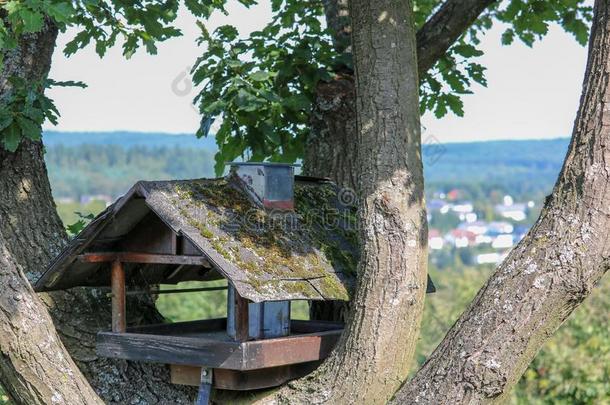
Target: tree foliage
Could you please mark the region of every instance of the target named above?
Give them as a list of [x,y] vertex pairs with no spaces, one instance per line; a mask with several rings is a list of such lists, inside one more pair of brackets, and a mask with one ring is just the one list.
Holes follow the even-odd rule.
[[[220,118],[222,122],[216,135],[219,151],[216,157],[216,171],[220,174],[224,162],[241,157],[249,160],[294,161],[302,156],[309,129],[307,124],[318,81],[331,80],[352,70],[350,54],[337,54],[332,45],[332,34],[321,22],[325,16],[322,2],[301,2],[297,0],[272,0],[273,19],[262,29],[240,39],[235,27],[226,24],[209,34],[202,24],[201,43],[207,44],[207,49],[199,59],[193,71],[194,81],[201,89],[196,99],[203,117],[198,136],[207,136],[211,119]],[[421,112],[432,111],[439,118],[451,111],[460,116],[464,115],[461,95],[470,94],[473,83],[486,86],[485,69],[476,59],[484,54],[478,47],[482,36],[495,22],[504,23],[503,44],[510,44],[516,38],[529,46],[546,34],[550,23],[558,23],[582,45],[586,43],[592,9],[578,0],[529,1],[513,0],[508,2],[498,3],[488,9],[429,71],[421,79]],[[436,0],[418,0],[414,2],[416,26],[421,27],[443,2]]]
[[[204,25],[213,12],[226,13],[226,0],[185,0],[183,4],[198,19],[201,30],[200,43],[208,46],[193,68],[193,79],[200,91],[196,99],[203,119],[197,135],[207,136],[215,119],[221,122],[215,137],[220,148],[216,158],[216,171],[220,174],[224,162],[238,158],[253,160],[294,161],[300,158],[309,132],[308,123],[317,83],[321,80],[327,81],[351,72],[350,54],[338,54],[333,48],[331,34],[324,23],[324,10],[322,1],[272,0],[272,19],[264,28],[240,39],[235,26],[225,25],[210,33]],[[181,35],[174,23],[181,2],[177,0],[152,1],[98,0],[63,1],[59,0],[11,0],[1,5],[0,38],[0,58],[18,45],[20,36],[38,32],[48,23],[56,24],[63,32],[69,27],[78,27],[77,33],[63,50],[66,57],[89,45],[102,57],[110,47],[120,44],[127,59],[142,46],[150,54],[156,53],[156,43]],[[492,5],[421,80],[421,111],[430,110],[439,118],[450,112],[463,116],[462,96],[470,93],[474,82],[486,86],[485,67],[476,61],[483,54],[479,47],[481,36],[498,22],[503,24],[502,42],[507,45],[517,39],[530,46],[547,33],[549,24],[558,23],[582,45],[586,42],[592,10],[581,0],[510,0]],[[24,83],[12,78],[13,91],[0,107],[0,145],[14,151],[22,138],[39,139],[44,119],[55,123],[60,113],[43,93],[48,86],[62,84],[49,81],[42,83]],[[420,28],[442,3],[438,0],[415,0],[414,5],[416,25]],[[257,4],[257,0],[238,0],[245,8]]]
[[[66,45],[63,51],[66,56],[70,56],[92,43],[99,56],[104,56],[108,48],[120,41],[124,56],[128,58],[142,45],[148,53],[156,54],[156,43],[180,35],[180,30],[172,26],[175,19],[180,2],[176,0],[155,1],[151,0],[132,1],[120,0],[104,1],[96,0],[63,1],[51,0],[11,0],[2,4],[0,12],[0,63],[0,72],[4,72],[6,55],[17,48],[21,37],[43,31],[47,25],[53,24],[63,31],[70,27],[77,28],[78,32]],[[44,95],[44,89],[53,86],[76,86],[85,87],[83,83],[46,80],[39,82],[27,82],[16,73],[8,76],[6,86],[12,90],[3,94],[4,99],[0,105],[0,146],[14,152],[23,138],[40,140],[42,123],[47,120],[56,125],[60,113],[51,100]],[[196,0],[188,4],[199,4]]]

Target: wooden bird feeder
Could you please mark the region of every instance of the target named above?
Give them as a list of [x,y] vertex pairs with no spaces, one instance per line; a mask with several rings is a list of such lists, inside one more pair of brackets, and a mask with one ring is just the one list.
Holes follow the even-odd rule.
[[[227,178],[135,183],[129,192],[95,218],[53,261],[35,286],[37,291],[61,290],[79,286],[98,288],[111,287],[112,330],[98,332],[97,351],[100,356],[129,360],[170,364],[173,383],[200,386],[199,403],[207,403],[211,387],[229,390],[248,390],[272,387],[309,373],[330,353],[343,330],[343,324],[333,322],[290,320],[290,304],[296,300],[348,300],[357,259],[354,208],[340,203],[336,186],[327,180],[293,176],[293,166],[281,164],[233,164]],[[156,293],[205,291],[228,288],[227,318],[153,325],[130,325],[127,296],[152,290]],[[184,290],[159,291],[155,286],[190,281],[208,281],[226,278],[228,287],[207,287]],[[429,280],[428,291],[434,290]]]

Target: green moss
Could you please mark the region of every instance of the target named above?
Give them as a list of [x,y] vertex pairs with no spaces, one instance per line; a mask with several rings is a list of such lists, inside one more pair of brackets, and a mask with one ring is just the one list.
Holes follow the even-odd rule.
[[[214,249],[227,260],[251,276],[248,282],[257,290],[263,287],[265,278],[286,278],[287,274],[296,279],[329,278],[326,268],[332,266],[346,273],[355,272],[357,260],[353,254],[353,241],[358,239],[355,232],[342,226],[346,221],[344,215],[354,215],[348,208],[337,209],[337,199],[334,185],[303,186],[298,184],[295,188],[295,201],[298,218],[297,228],[293,228],[295,217],[280,215],[270,215],[250,201],[246,193],[224,179],[183,182],[174,188],[180,200],[175,203],[181,215],[209,241]],[[346,290],[334,285],[324,287],[343,296]],[[327,223],[338,223],[335,227],[327,229]],[[301,294],[310,294],[312,291],[297,291]],[[250,259],[251,254],[256,258]]]
[[304,281],[285,281],[282,285],[283,290],[287,292],[305,297],[309,297],[313,298],[311,292],[312,294],[312,287],[308,282]]
[[188,211],[187,213],[184,209],[184,213],[182,215],[188,218],[188,223],[192,226],[198,229],[201,235],[207,239],[213,239],[214,237],[214,233],[203,224],[196,221],[191,217],[188,216]]
[[231,254],[224,248],[223,243],[221,239],[215,239],[211,241],[211,243],[212,247],[221,255],[227,260],[231,261]]
[[324,296],[331,296],[336,297],[343,300],[348,301],[350,297],[349,293],[345,287],[338,281],[333,277],[328,276],[319,280],[319,283],[317,287]]

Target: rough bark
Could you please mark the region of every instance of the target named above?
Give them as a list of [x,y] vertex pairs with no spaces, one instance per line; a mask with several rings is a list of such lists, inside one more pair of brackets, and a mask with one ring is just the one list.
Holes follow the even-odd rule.
[[505,398],[521,376],[541,346],[584,299],[607,271],[610,264],[610,245],[607,240],[610,222],[610,2],[599,0],[595,4],[595,13],[589,48],[589,54],[581,101],[571,143],[560,176],[535,226],[499,267],[415,377],[400,390],[393,403],[428,403],[442,404],[498,402]]
[[[63,348],[53,328],[51,319],[41,301],[32,291],[26,279],[36,280],[46,266],[65,244],[67,237],[54,206],[43,156],[43,148],[40,142],[24,141],[15,153],[0,149],[0,380],[14,399],[21,403],[92,403],[99,401]],[[61,340],[76,363],[105,402],[114,403],[192,403],[195,393],[192,388],[176,386],[169,383],[169,370],[164,366],[99,359],[95,353],[95,336],[98,331],[110,329],[110,301],[95,290],[75,289],[39,296],[49,309]],[[0,99],[4,99],[11,89],[6,80],[13,75],[18,75],[31,81],[43,79],[48,72],[57,33],[53,26],[49,25],[41,33],[23,36],[19,47],[5,55],[4,69],[0,79]],[[161,318],[150,299],[129,301],[129,323],[159,322]]]
[[[26,248],[31,262],[41,260],[40,247],[48,244],[44,239],[57,239],[52,233],[34,232],[26,236],[15,229],[24,227],[28,231],[28,215],[24,218],[13,210],[37,209],[51,198],[49,188],[38,187],[36,160],[30,161],[41,149],[40,145],[26,141],[14,155],[0,149],[0,216],[0,379],[11,397],[19,403],[30,404],[93,404],[101,401],[73,362],[54,328],[52,320],[43,304],[31,288],[23,272],[25,262],[16,260],[12,252],[16,249]],[[43,223],[34,225],[34,229],[43,226],[47,229],[52,229],[51,218],[34,216]],[[19,221],[26,219],[25,225]],[[7,212],[6,207],[12,207]]]
[[351,31],[349,13],[349,7],[348,0],[323,0],[326,21],[327,25],[330,29],[333,41],[333,46],[338,53],[349,52],[351,53]]
[[[329,177],[341,186],[355,190],[357,186],[356,165],[358,158],[355,140],[356,132],[355,85],[353,75],[345,68],[333,81],[319,83],[316,90],[316,97],[310,120],[310,134],[307,140],[303,162],[303,173],[310,176]],[[466,30],[486,8],[496,2],[495,0],[447,0],[434,14],[417,33],[418,75],[423,76],[448,49]],[[333,33],[333,40],[337,52],[351,52],[349,35],[351,31],[347,0],[326,0],[324,4],[327,23]],[[311,305],[311,319],[344,321],[348,306],[340,302],[334,303],[316,302]]]
[[415,34],[410,3],[387,0],[372,2],[365,0],[352,0],[350,5],[357,97],[357,146],[360,159],[357,163],[361,254],[357,291],[352,300],[352,310],[344,333],[335,350],[316,373],[323,381],[316,385],[324,387],[318,394],[329,403],[384,403],[406,377],[418,334],[425,292],[427,257],[427,230],[423,191],[423,172],[420,149],[417,66],[415,51]]
[[420,77],[433,67],[436,63],[459,38],[476,20],[488,7],[497,2],[497,0],[447,0],[417,32],[418,66]]
[[[23,143],[16,153],[9,153],[0,146],[0,378],[11,397],[19,403],[36,404],[63,403],[102,403],[75,365],[63,345],[43,304],[32,290],[23,270],[39,267],[48,255],[43,254],[41,246],[48,246],[47,252],[57,250],[61,236],[61,226],[55,215],[44,216],[44,208],[52,201],[49,185],[39,176],[42,145],[29,141]],[[4,99],[10,92],[9,77],[16,75],[29,80],[39,80],[47,75],[57,31],[53,25],[47,22],[41,32],[23,37],[18,47],[6,55],[3,72],[0,76],[0,99]],[[40,212],[40,216],[30,215],[30,212]],[[14,255],[13,251],[22,251],[21,255]],[[58,228],[59,232],[45,232]]]
[[[356,137],[355,130],[355,96],[354,81],[349,71],[341,68],[342,72],[334,81],[318,83],[316,98],[310,121],[311,132],[307,140],[303,162],[303,173],[313,176],[329,177],[341,185],[352,189],[356,189],[355,164],[358,160],[354,141]],[[417,32],[418,71],[420,76],[424,75],[466,30],[486,8],[495,3],[497,0],[447,0]],[[349,14],[344,0],[328,0],[324,2],[327,22],[334,35],[334,44],[338,52],[350,52],[348,36],[351,31]]]

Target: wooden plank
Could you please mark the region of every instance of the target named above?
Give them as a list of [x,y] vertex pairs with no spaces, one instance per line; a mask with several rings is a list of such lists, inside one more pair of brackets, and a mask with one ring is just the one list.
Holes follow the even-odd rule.
[[248,340],[249,336],[249,304],[247,300],[240,296],[237,291],[234,292],[235,302],[235,315],[234,319],[235,325],[235,340],[240,342],[244,342]]
[[136,252],[156,254],[171,255],[176,254],[173,244],[175,237],[175,233],[153,212],[149,212],[140,222],[123,237],[121,241],[114,250],[125,252]]
[[157,289],[143,290],[137,290],[127,291],[125,295],[156,295],[173,294],[186,293],[201,292],[218,291],[227,290],[227,286],[217,286],[213,287],[202,287],[198,288],[176,289],[171,289],[161,290]]
[[[238,370],[253,370],[322,360],[331,352],[342,333],[342,329],[271,339],[242,342],[224,341],[222,337],[211,337],[179,336],[181,330],[192,330],[194,323],[184,323],[172,329],[173,324],[156,326],[157,333],[165,334],[131,333],[136,328],[132,328],[126,333],[103,332],[98,334],[97,352],[100,356],[124,359],[128,360],[210,367]],[[222,326],[219,321],[215,326]],[[143,328],[138,328],[141,333]]]
[[122,263],[119,261],[113,261],[111,267],[112,303],[112,332],[124,333],[126,330],[126,311],[125,274]]
[[327,321],[313,320],[291,320],[291,333],[296,334],[305,334],[326,331],[344,329],[344,324],[340,322]]
[[226,318],[218,318],[214,319],[172,323],[148,325],[127,328],[127,333],[164,335],[171,335],[178,336],[185,333],[206,332],[222,331],[226,330]]
[[[187,333],[207,331],[211,332],[216,331],[226,330],[227,318],[215,318],[215,319],[191,321],[173,323],[159,324],[136,326],[127,328],[127,332],[134,333],[163,334],[171,334],[178,335],[182,333]],[[291,330],[293,334],[306,334],[318,332],[343,329],[343,323],[328,321],[291,320]]]
[[295,335],[283,338],[268,339],[253,341],[242,343],[244,347],[244,357],[242,370],[250,370],[273,367],[284,365],[302,363],[321,360],[328,356],[336,344],[343,330],[342,329],[303,335]]
[[[321,362],[306,363],[247,371],[240,371],[224,369],[214,369],[214,382],[213,386],[218,389],[233,390],[242,391],[260,389],[273,387],[281,385],[291,380],[305,376],[315,369]],[[170,365],[172,384],[196,386],[200,385],[200,379],[201,367],[178,365]]]
[[98,355],[104,357],[117,358],[129,360],[169,364],[196,365],[216,368],[241,369],[242,365],[243,353],[240,344],[236,342],[229,342],[199,338],[127,333],[100,332],[97,336],[96,350]]
[[206,267],[210,267],[209,261],[201,256],[167,255],[131,252],[100,252],[96,253],[86,253],[78,256],[77,259],[82,262],[91,263],[98,263],[120,261],[124,263],[157,264],[199,265]]

